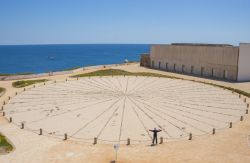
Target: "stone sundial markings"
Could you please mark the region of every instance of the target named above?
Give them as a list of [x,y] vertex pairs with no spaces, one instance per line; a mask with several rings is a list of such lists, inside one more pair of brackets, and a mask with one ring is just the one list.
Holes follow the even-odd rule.
[[[224,128],[228,127],[228,123],[238,121],[240,117],[246,111],[246,104],[235,95],[228,91],[215,87],[183,80],[150,77],[120,76],[114,77],[103,77],[83,78],[78,80],[48,84],[28,90],[11,99],[9,103],[5,106],[7,117],[13,117],[13,122],[21,122],[26,121],[26,125],[33,130],[41,128],[50,132],[56,131],[60,133],[67,133],[75,138],[83,140],[93,139],[93,135],[104,140],[111,141],[118,141],[122,142],[124,138],[129,137],[136,142],[138,138],[148,140],[150,139],[150,134],[147,130],[158,127],[165,130],[161,133],[164,138],[178,139],[181,135],[185,137],[190,131],[195,135],[209,133],[211,128]],[[123,100],[112,107],[112,103],[117,99]],[[58,119],[63,125],[56,126]],[[74,137],[74,131],[80,130]],[[116,132],[109,136],[108,132]],[[61,109],[56,111],[55,106]],[[142,134],[147,136],[141,136]]]

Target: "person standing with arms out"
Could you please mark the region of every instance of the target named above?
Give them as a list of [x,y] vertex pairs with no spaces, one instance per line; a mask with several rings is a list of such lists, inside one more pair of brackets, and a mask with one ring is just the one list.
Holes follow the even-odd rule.
[[157,145],[157,139],[158,141],[157,137],[157,133],[163,131],[161,130],[157,130],[155,127],[154,130],[148,130],[152,132],[153,132],[153,137],[152,144],[153,146],[155,141],[156,143]]

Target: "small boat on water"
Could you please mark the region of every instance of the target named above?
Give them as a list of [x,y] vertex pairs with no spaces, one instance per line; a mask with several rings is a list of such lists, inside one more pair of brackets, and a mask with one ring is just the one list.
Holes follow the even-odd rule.
[[47,58],[50,60],[54,60],[56,58],[53,56],[48,56]]

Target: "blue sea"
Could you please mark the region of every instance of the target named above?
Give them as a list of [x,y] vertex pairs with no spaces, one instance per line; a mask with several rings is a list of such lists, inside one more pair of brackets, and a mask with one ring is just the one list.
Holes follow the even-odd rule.
[[63,70],[69,68],[80,66],[81,67],[86,66],[90,66],[108,64],[114,64],[123,63],[125,59],[132,61],[139,61],[140,55],[143,53],[148,53],[149,51],[150,45],[142,44],[77,44],[73,45],[0,45],[0,73],[38,73]]

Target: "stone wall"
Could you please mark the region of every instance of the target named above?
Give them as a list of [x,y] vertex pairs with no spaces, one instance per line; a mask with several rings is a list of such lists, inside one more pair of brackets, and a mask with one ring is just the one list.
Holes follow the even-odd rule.
[[240,45],[239,54],[239,58],[238,75],[238,81],[250,81],[250,43],[242,43]]
[[150,61],[151,59],[150,67],[164,70],[190,74],[214,78],[236,81],[237,79],[239,48],[231,46],[213,46],[209,45],[205,46],[197,45],[152,45],[150,53]]
[[70,71],[61,71],[55,72],[43,73],[37,74],[21,75],[14,75],[4,76],[0,76],[0,81],[18,80],[28,79],[37,78],[47,77],[50,76],[59,75],[72,74],[73,72],[73,70],[68,70]]
[[140,66],[149,67],[150,67],[150,55],[148,54],[142,54],[140,58]]

